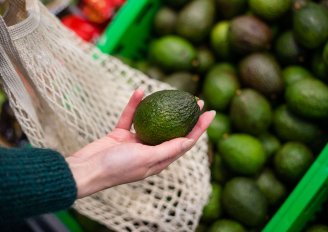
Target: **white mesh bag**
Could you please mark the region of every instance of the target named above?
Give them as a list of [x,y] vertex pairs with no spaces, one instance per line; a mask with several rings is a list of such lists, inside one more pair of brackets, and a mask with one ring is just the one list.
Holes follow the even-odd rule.
[[[62,26],[58,20],[37,0],[10,0],[9,8],[3,17],[0,17],[0,63],[1,79],[15,114],[30,142],[37,147],[48,147],[58,150],[64,155],[68,155],[94,140],[103,136],[113,129],[123,108],[126,104],[134,89],[141,87],[148,94],[154,91],[171,88],[166,84],[150,79],[139,71],[132,69],[113,57],[103,54],[92,45],[84,42],[78,38],[71,32]],[[115,231],[194,231],[198,223],[203,207],[207,202],[210,191],[209,174],[207,154],[207,139],[204,134],[193,149],[161,173],[138,182],[114,187],[85,198],[76,201],[74,208],[83,214]]]

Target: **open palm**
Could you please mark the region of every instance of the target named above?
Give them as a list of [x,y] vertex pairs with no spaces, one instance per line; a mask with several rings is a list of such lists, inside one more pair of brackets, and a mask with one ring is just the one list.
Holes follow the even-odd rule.
[[[106,136],[88,145],[67,159],[81,165],[77,169],[78,165],[70,165],[76,172],[75,178],[78,186],[78,193],[79,197],[83,197],[103,189],[122,184],[137,181],[158,173],[164,169],[177,159],[192,147],[210,124],[214,117],[215,112],[206,112],[201,115],[197,123],[191,132],[186,137],[173,139],[158,145],[154,146],[145,145],[140,142],[135,133],[131,132],[134,114],[137,107],[143,97],[143,91],[137,89],[130,99],[119,120],[115,129]],[[203,101],[198,102],[201,109],[203,106]]]

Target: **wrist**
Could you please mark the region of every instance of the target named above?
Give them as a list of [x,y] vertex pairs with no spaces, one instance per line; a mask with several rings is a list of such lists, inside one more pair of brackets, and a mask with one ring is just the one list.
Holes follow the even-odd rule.
[[71,156],[67,158],[66,159],[66,163],[67,162],[74,178],[76,184],[77,190],[77,198],[82,198],[92,194],[98,191],[99,191],[100,186],[99,185],[99,180],[98,180],[101,173],[101,172],[95,163],[90,159],[85,160],[75,156]]

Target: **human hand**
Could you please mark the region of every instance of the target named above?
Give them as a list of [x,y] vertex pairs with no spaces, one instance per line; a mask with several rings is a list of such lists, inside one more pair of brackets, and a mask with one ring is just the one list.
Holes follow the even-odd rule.
[[[133,122],[133,118],[136,108],[143,98],[143,91],[137,89],[133,94],[123,112],[115,129],[106,136],[89,144],[66,159],[72,172],[77,185],[78,193],[78,199],[87,196],[104,189],[118,185],[137,181],[159,173],[191,148],[208,127],[212,121],[215,115],[214,111],[205,112],[200,117],[197,123],[191,132],[186,137],[173,139],[155,146],[150,146],[142,144],[138,139],[136,135],[130,131]],[[202,110],[204,102],[200,100],[198,104]]]

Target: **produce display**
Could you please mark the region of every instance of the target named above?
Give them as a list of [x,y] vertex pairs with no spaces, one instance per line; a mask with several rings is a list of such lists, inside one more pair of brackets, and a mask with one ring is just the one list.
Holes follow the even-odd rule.
[[73,31],[80,37],[84,40],[88,42],[95,43],[98,39],[103,31],[109,24],[116,13],[125,2],[125,0],[59,0],[41,0],[41,2],[47,6],[50,11],[57,15],[65,26],[69,28]]
[[[212,192],[209,200],[204,209],[197,231],[226,232],[261,231],[299,181],[328,141],[328,0],[165,0],[154,18],[152,39],[144,60],[130,60],[124,57],[119,57],[123,61],[145,73],[152,78],[168,83],[178,89],[188,92],[205,100],[204,110],[216,110],[216,117],[208,129]],[[67,9],[68,1],[50,0],[43,0],[44,3],[56,7],[54,11],[65,25],[86,41],[95,43],[125,0],[71,1]],[[0,91],[0,146],[27,146],[28,141],[15,118],[3,91]],[[327,218],[327,210],[323,209],[321,213],[304,228],[304,232],[328,231]],[[110,231],[95,222],[81,218],[80,223],[86,222],[86,231]],[[144,142],[157,145],[163,138],[158,138],[149,132],[144,132]],[[135,127],[138,131],[138,117],[150,117],[146,106],[136,118]],[[155,124],[161,116],[157,111],[154,120]],[[170,129],[173,134],[180,133],[180,129]],[[188,122],[185,127],[191,127],[195,122]],[[77,219],[82,216],[73,211]],[[196,119],[200,112],[194,111]],[[170,96],[165,101],[173,102]]]
[[152,78],[166,82],[178,89],[186,91],[205,100],[205,110],[216,110],[217,114],[208,131],[210,150],[212,193],[208,203],[205,207],[197,231],[261,231],[302,177],[328,141],[328,12],[327,1],[293,0],[162,0],[163,4],[154,17],[152,39],[143,60],[133,60],[117,55],[124,62],[147,74]]

